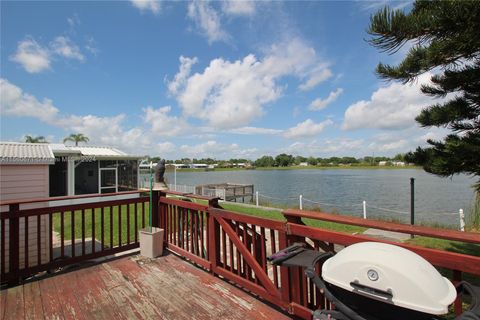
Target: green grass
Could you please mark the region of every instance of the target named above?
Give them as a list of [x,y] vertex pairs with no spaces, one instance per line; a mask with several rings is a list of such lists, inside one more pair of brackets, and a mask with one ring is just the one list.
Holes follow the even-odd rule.
[[[120,206],[121,224],[119,222],[119,206],[112,207],[112,219],[113,233],[110,232],[110,207],[104,207],[104,242],[106,246],[110,247],[110,238],[112,235],[113,241],[113,246],[119,246],[119,236],[121,233],[121,244],[127,244],[127,205]],[[94,219],[95,221],[95,237],[97,241],[101,241],[101,209],[96,207],[93,221],[92,216],[92,209],[84,210],[85,238],[92,238],[92,227]],[[130,242],[133,242],[135,238],[135,213],[137,216],[137,223],[138,229],[142,229],[142,215],[141,206],[137,206],[136,214],[134,204],[130,204],[129,220],[130,224]],[[66,241],[71,240],[72,236],[72,225],[71,212],[65,212],[63,217],[64,225],[64,237]],[[82,239],[82,211],[78,210],[74,212],[74,225],[75,239]],[[55,232],[61,233],[61,214],[56,212],[53,216],[53,228]],[[149,204],[146,202],[144,210],[145,225],[148,226],[149,222]]]
[[[280,209],[276,210],[272,210],[253,207],[249,207],[227,203],[222,203],[222,207],[226,210],[249,215],[266,218],[283,221],[286,221]],[[310,219],[301,219],[305,224],[309,226],[327,229],[335,231],[343,232],[348,233],[361,233],[367,229],[363,227],[353,226],[323,221]]]

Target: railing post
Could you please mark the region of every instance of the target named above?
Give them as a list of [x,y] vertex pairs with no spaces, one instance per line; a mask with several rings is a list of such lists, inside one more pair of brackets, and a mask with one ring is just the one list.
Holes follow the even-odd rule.
[[258,208],[259,204],[259,193],[260,192],[256,191],[256,205]]
[[[208,213],[208,232],[207,236],[208,250],[208,258],[212,265],[211,272],[214,275],[218,264],[220,260],[220,225],[216,219],[215,220],[214,214],[207,209]],[[218,203],[218,198],[214,198],[209,200],[209,208],[219,208]]]
[[[300,268],[281,268],[283,269],[287,269],[285,273],[281,273],[282,289],[282,298],[288,297],[288,303],[292,302],[301,303],[301,296],[304,289],[302,280],[303,274],[303,270]],[[295,235],[290,234],[289,229],[289,224],[295,224],[304,225],[304,224],[300,217],[288,215],[286,212],[282,212],[287,221],[286,225],[286,229],[284,233],[285,240],[283,242],[285,243],[285,247],[290,245],[296,242],[305,242],[305,238]],[[285,249],[282,246],[282,237],[279,237],[280,245],[279,249]],[[284,289],[283,282],[287,284]],[[279,235],[282,235],[280,231],[279,230]]]
[[365,199],[363,202],[363,218],[366,219],[367,219],[366,203]]
[[9,205],[9,260],[9,272],[12,276],[9,281],[9,285],[14,285],[18,284],[19,280],[19,215],[19,203]]
[[303,210],[303,197],[301,194],[299,197],[299,209],[302,210]]

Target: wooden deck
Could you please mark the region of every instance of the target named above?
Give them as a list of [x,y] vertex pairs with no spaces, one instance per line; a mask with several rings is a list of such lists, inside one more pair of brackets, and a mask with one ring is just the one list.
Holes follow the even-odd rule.
[[1,291],[0,319],[190,319],[290,319],[290,317],[274,309],[247,293],[171,254],[168,254],[155,260],[144,260],[138,255],[131,256],[60,274],[40,280],[31,282]]

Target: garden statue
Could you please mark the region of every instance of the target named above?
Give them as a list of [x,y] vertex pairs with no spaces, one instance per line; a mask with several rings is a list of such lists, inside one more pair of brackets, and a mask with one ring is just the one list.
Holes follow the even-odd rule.
[[162,159],[157,164],[155,168],[155,178],[154,182],[157,183],[165,183],[164,179],[165,167],[165,161],[166,160]]

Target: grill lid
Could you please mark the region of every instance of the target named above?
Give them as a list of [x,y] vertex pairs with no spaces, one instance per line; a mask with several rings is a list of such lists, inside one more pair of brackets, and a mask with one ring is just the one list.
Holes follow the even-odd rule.
[[342,250],[323,264],[322,271],[322,276],[325,281],[340,288],[391,304],[409,309],[437,315],[448,313],[448,307],[456,297],[456,290],[450,281],[444,277],[426,260],[413,252],[397,246],[374,242],[364,242],[352,245]]

